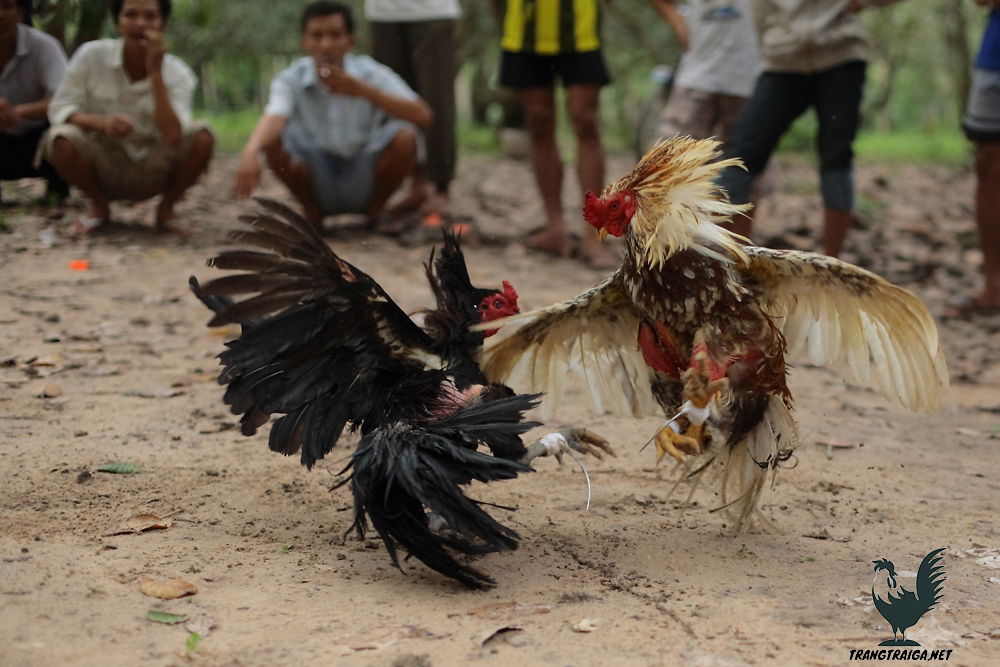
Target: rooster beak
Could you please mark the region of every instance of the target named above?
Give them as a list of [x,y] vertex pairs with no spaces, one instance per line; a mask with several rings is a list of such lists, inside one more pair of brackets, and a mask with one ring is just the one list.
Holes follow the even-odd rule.
[[602,228],[597,229],[597,236],[599,240],[604,241],[607,237],[609,233],[606,228],[602,227]]

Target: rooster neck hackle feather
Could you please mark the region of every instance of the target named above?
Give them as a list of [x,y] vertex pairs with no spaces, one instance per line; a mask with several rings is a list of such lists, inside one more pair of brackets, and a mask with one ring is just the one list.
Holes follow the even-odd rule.
[[738,159],[714,161],[720,154],[720,143],[713,140],[699,140],[683,137],[659,142],[645,155],[631,174],[605,189],[602,198],[607,199],[623,191],[632,191],[636,198],[636,211],[627,231],[635,248],[651,268],[659,268],[677,252],[689,247],[721,261],[746,261],[738,236],[718,225],[749,209],[749,205],[735,205],[730,203],[726,194],[715,185],[715,180],[721,170],[730,166],[743,166]]

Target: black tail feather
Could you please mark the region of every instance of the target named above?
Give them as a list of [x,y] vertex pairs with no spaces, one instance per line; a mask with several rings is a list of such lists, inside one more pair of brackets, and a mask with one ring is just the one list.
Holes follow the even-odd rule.
[[[401,422],[374,432],[362,439],[352,459],[355,508],[355,527],[363,537],[368,519],[385,544],[393,565],[399,567],[395,542],[431,568],[474,589],[493,584],[492,579],[469,566],[458,563],[447,550],[473,555],[517,549],[519,534],[495,520],[475,501],[465,496],[460,487],[473,481],[488,482],[514,478],[520,473],[532,471],[529,466],[476,451],[476,445],[513,437],[533,426],[520,421],[523,411],[534,405],[534,396],[518,396],[489,404],[464,408],[436,425],[419,427]],[[432,511],[442,517],[455,537],[440,535],[430,531],[426,511]]]

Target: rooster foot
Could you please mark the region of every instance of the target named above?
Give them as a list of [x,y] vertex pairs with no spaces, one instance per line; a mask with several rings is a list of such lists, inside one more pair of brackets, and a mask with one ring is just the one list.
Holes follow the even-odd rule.
[[617,456],[606,439],[585,429],[567,427],[545,436],[535,443],[528,447],[527,454],[521,459],[522,463],[528,464],[536,458],[544,456],[555,456],[559,463],[563,464],[563,456],[568,453],[572,456],[572,452],[577,452],[595,457],[601,461],[605,453],[613,456]]
[[[655,441],[657,452],[657,465],[668,454],[682,463],[686,455],[694,456],[701,452],[700,439],[673,431],[672,423],[664,427],[655,437]],[[701,426],[692,426],[689,430],[697,429],[700,435]]]

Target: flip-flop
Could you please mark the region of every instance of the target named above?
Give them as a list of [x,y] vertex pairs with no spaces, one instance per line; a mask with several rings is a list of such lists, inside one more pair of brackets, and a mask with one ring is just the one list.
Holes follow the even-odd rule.
[[110,219],[103,217],[85,217],[81,216],[72,223],[70,230],[70,234],[74,236],[83,236],[88,235],[110,224]]

